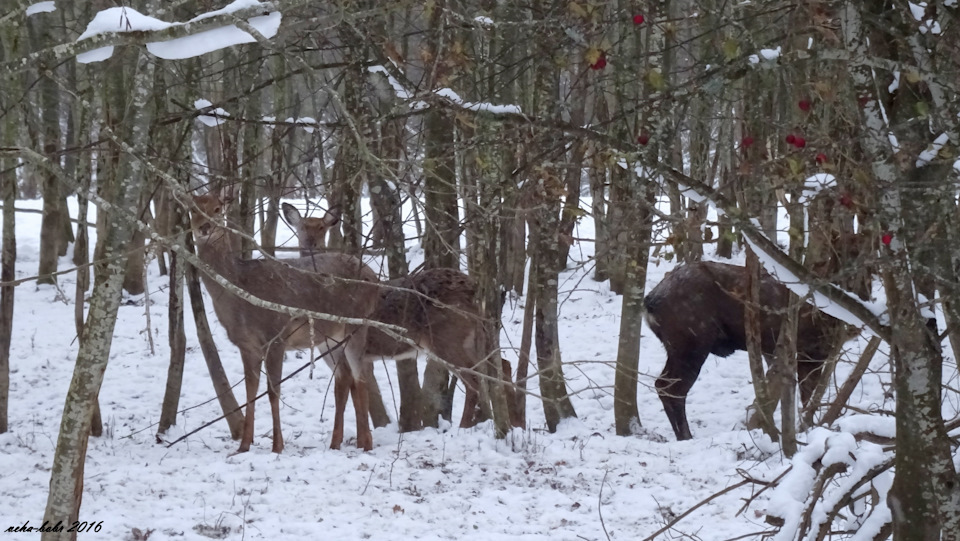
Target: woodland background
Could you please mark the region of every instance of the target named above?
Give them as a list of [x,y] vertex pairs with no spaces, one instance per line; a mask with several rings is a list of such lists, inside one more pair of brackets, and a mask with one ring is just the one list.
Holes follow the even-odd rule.
[[[833,508],[868,500],[870,509],[890,509],[874,539],[957,539],[960,535],[960,487],[956,466],[956,418],[944,420],[941,405],[957,398],[955,351],[960,345],[957,145],[960,132],[960,54],[956,2],[614,1],[310,2],[302,0],[234,3],[238,9],[162,30],[135,29],[124,10],[116,12],[118,29],[83,41],[75,40],[108,2],[10,2],[0,17],[0,167],[3,198],[3,251],[0,295],[0,433],[9,430],[7,407],[17,287],[55,283],[75,273],[74,314],[79,347],[54,457],[46,516],[78,516],[89,433],[98,429],[97,400],[122,299],[144,294],[151,260],[169,278],[170,368],[159,433],[175,424],[185,344],[184,310],[191,310],[203,336],[196,271],[170,247],[190,247],[181,193],[233,186],[240,194],[236,218],[251,236],[245,254],[276,255],[280,198],[304,199],[308,208],[340,207],[343,219],[330,242],[339,250],[383,255],[385,277],[410,273],[409,243],[421,246],[425,266],[461,267],[478,281],[484,314],[499,322],[502,296],[525,296],[524,335],[517,352],[503,354],[536,375],[544,420],[548,433],[577,414],[568,394],[560,343],[560,274],[574,264],[621,297],[612,422],[621,437],[640,432],[638,366],[648,265],[738,255],[745,239],[763,261],[774,261],[817,289],[875,336],[888,358],[896,426],[885,462],[845,488]],[[232,24],[254,37],[251,42],[184,59],[160,59],[141,45]],[[18,267],[17,246],[17,217],[18,200],[42,198],[38,269]],[[145,0],[126,7],[166,21],[184,21],[224,6],[217,2]],[[835,421],[845,399],[841,388],[831,391],[833,409],[801,415],[801,430]],[[842,471],[814,461],[811,507]],[[269,39],[247,25],[248,18],[281,11],[280,31]],[[765,427],[790,457],[796,450],[796,423]],[[850,531],[811,528],[809,519],[791,526],[798,536],[856,535]],[[896,472],[888,495],[864,489],[880,471]],[[76,54],[115,44],[113,55],[99,62],[79,63]],[[589,261],[569,257],[577,243],[593,243]],[[595,234],[581,239],[577,224],[589,218]],[[204,356],[216,373],[216,349]]]

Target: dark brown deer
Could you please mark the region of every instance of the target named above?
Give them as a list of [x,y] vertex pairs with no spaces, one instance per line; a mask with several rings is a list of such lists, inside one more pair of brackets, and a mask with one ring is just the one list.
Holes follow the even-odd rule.
[[[335,373],[335,422],[330,448],[339,449],[343,439],[343,416],[348,396],[352,392],[357,424],[357,446],[367,450],[372,449],[372,436],[368,423],[368,399],[362,379],[363,353],[366,347],[367,327],[289,315],[257,306],[238,296],[204,273],[203,281],[212,299],[216,313],[230,340],[239,348],[244,367],[247,404],[243,434],[238,452],[248,452],[253,439],[255,400],[259,386],[261,366],[265,364],[273,424],[273,452],[280,453],[284,447],[280,424],[279,401],[284,350],[308,348],[312,345],[332,352],[325,358]],[[262,300],[294,308],[353,318],[367,318],[376,309],[378,294],[376,274],[357,258],[341,254],[319,254],[314,257],[284,260],[241,260],[239,237],[224,227],[225,208],[228,200],[216,194],[194,196],[191,221],[200,259],[231,284]]]
[[[687,421],[685,407],[686,398],[709,354],[726,357],[738,350],[747,350],[744,320],[744,300],[748,294],[745,267],[713,262],[696,262],[683,265],[670,272],[644,299],[648,325],[662,343],[667,353],[666,364],[655,385],[678,441],[692,438]],[[806,405],[823,371],[823,363],[841,342],[853,337],[843,323],[806,303],[800,308],[797,335],[797,369],[802,401]],[[760,300],[761,350],[768,360],[775,350],[782,319],[789,297],[787,288],[767,273],[761,271]]]
[[[404,277],[388,281],[381,290],[373,320],[402,327],[417,347],[412,347],[373,327],[368,332],[365,356],[367,360],[393,359],[397,361],[415,360],[421,350],[425,350],[454,367],[466,388],[465,401],[460,427],[467,428],[476,424],[475,414],[479,399],[480,377],[487,354],[481,311],[475,301],[475,283],[469,276],[455,269],[440,268],[419,271]],[[284,203],[282,207],[284,216],[297,235],[302,256],[308,258],[322,249],[326,231],[337,222],[330,212],[323,218],[302,218],[294,206]],[[517,412],[511,407],[510,415],[512,426],[521,426]],[[509,364],[504,361],[504,379],[511,389]]]

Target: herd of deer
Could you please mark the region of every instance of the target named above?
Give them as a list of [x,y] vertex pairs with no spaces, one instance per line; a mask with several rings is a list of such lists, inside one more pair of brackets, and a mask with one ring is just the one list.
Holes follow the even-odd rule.
[[[294,207],[284,204],[283,215],[297,235],[301,251],[299,259],[241,259],[240,236],[225,223],[230,196],[209,193],[193,197],[191,223],[200,259],[232,287],[227,287],[211,274],[201,273],[216,313],[229,338],[240,350],[246,385],[246,412],[239,452],[248,452],[253,439],[255,400],[259,386],[261,367],[265,366],[273,425],[273,452],[279,453],[285,448],[280,423],[279,401],[283,354],[288,349],[320,348],[334,373],[335,420],[331,448],[338,449],[343,441],[345,403],[351,395],[356,415],[357,446],[368,451],[374,446],[368,423],[369,395],[364,379],[373,360],[390,359],[407,362],[425,349],[457,370],[467,389],[461,427],[472,426],[480,389],[481,366],[487,359],[480,311],[474,299],[475,285],[471,278],[455,269],[426,269],[402,278],[380,283],[377,274],[356,257],[324,250],[325,232],[338,221],[333,213],[321,218],[302,218]],[[743,266],[702,262],[683,265],[672,272],[644,299],[649,326],[667,349],[667,362],[655,385],[677,439],[691,439],[685,411],[685,399],[709,353],[724,356],[746,348],[743,301],[745,289]],[[828,338],[840,322],[810,307],[802,309],[798,333],[798,352],[802,397],[805,403],[829,352],[834,346]],[[765,355],[772,355],[788,297],[786,287],[765,274],[761,283],[762,349]],[[393,325],[405,329],[408,340],[401,340],[378,327],[361,324],[360,319]],[[329,314],[329,318],[307,317],[307,312]],[[289,308],[280,312],[264,305],[270,303]],[[510,411],[511,422],[517,427],[517,412]],[[242,291],[263,302],[254,302],[237,291]]]

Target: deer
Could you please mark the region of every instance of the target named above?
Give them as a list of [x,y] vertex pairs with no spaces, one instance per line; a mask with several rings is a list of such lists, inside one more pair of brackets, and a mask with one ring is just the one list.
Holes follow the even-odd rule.
[[[701,261],[682,265],[670,272],[644,299],[646,321],[667,352],[667,361],[654,385],[678,441],[693,438],[686,417],[686,398],[709,354],[725,357],[747,348],[744,318],[744,300],[748,294],[745,267],[723,263]],[[799,310],[797,337],[797,372],[803,405],[807,404],[822,374],[824,361],[845,341],[856,336],[843,322],[806,303]],[[774,353],[789,295],[787,287],[765,272],[761,272],[760,303],[761,350],[768,361]]]
[[[406,276],[387,281],[381,289],[376,310],[370,318],[375,321],[402,327],[416,347],[397,339],[374,327],[369,328],[364,358],[370,361],[391,358],[398,362],[415,361],[421,351],[428,351],[452,367],[466,387],[464,408],[459,427],[468,428],[477,425],[476,410],[479,402],[480,376],[487,355],[486,348],[487,342],[480,309],[475,300],[476,283],[472,278],[456,269],[446,268],[436,268],[417,271]],[[337,223],[337,216],[329,210],[323,218],[304,218],[294,206],[284,202],[282,206],[284,218],[294,230],[299,242],[301,257],[315,256],[324,246],[324,240],[327,230]],[[512,388],[509,362],[502,360],[502,375],[508,389]],[[509,413],[512,426],[522,427],[518,413],[511,407]]]
[[[238,453],[248,452],[253,441],[255,402],[259,385],[261,367],[265,365],[273,425],[273,453],[282,453],[284,445],[280,422],[279,400],[284,352],[289,349],[301,349],[317,346],[326,350],[325,360],[334,372],[335,419],[330,448],[339,449],[343,440],[344,411],[348,397],[352,394],[357,426],[357,447],[370,451],[374,442],[368,423],[368,398],[363,380],[363,353],[366,348],[367,326],[290,315],[258,306],[242,298],[204,272],[202,279],[211,297],[215,311],[231,342],[239,349],[243,364],[246,392],[246,414]],[[193,196],[191,222],[199,259],[229,283],[261,300],[289,307],[349,318],[366,318],[374,312],[378,302],[377,275],[357,258],[343,254],[320,254],[310,258],[247,260],[240,259],[240,236],[226,227],[225,210],[231,199],[230,195],[209,193]]]

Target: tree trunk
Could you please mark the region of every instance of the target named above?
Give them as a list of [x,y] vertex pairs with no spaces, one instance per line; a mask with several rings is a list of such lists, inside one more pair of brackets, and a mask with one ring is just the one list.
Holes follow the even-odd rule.
[[[122,289],[131,295],[140,295],[145,293],[145,283],[144,274],[146,270],[146,237],[142,231],[135,230],[127,248],[128,252],[125,268],[125,275]],[[149,215],[149,196],[145,192],[143,200],[138,204],[137,217],[146,222]]]
[[559,274],[556,264],[558,257],[557,221],[558,203],[550,204],[541,192],[540,210],[536,211],[537,217],[531,241],[531,250],[536,253],[534,260],[536,264],[531,270],[536,289],[530,293],[535,303],[535,339],[539,372],[540,387],[547,427],[550,432],[555,432],[560,421],[566,418],[576,417],[576,413],[567,393],[561,358],[559,343],[558,294]]
[[637,400],[638,384],[638,368],[640,353],[640,342],[644,309],[643,303],[652,228],[652,209],[654,202],[654,195],[651,184],[652,180],[632,175],[626,179],[630,183],[624,191],[630,199],[626,202],[625,209],[629,208],[621,223],[626,227],[627,242],[619,248],[624,252],[625,258],[621,316],[614,391],[614,410],[616,433],[623,436],[633,434],[640,425]]
[[761,270],[759,261],[753,250],[747,247],[745,271],[747,278],[748,301],[744,303],[744,315],[746,340],[749,363],[755,395],[746,424],[749,429],[759,428],[774,441],[779,440],[779,433],[774,421],[774,417],[778,396],[772,395],[767,380],[761,343],[762,337],[762,319],[760,297]]
[[[0,256],[0,280],[7,285],[0,286],[0,433],[7,433],[9,426],[8,421],[10,350],[13,328],[14,302],[15,287],[12,283],[16,276],[16,236],[15,232],[16,220],[14,207],[17,193],[17,178],[14,158],[0,158],[0,193],[3,199],[2,222],[2,256]],[[7,101],[0,95],[0,101],[3,105],[3,109],[8,111],[8,116],[0,127],[0,145],[16,145],[18,127],[16,109],[7,107]],[[17,88],[8,88],[15,96]],[[10,44],[3,42],[3,49],[7,49]],[[0,49],[0,58],[5,60],[2,49]],[[8,49],[6,54],[13,54]]]
[[[423,242],[426,268],[440,268],[445,267],[459,269],[460,233],[453,145],[454,124],[450,113],[436,108],[432,108],[426,113],[425,126],[424,188],[425,235]],[[440,415],[449,422],[452,416],[452,394],[455,389],[444,365],[428,359],[424,375],[422,394],[422,418],[424,426],[436,426]]]
[[[207,320],[199,279],[199,275],[195,267],[186,263],[186,280],[191,301],[191,306],[197,329],[197,336],[211,379],[212,384],[222,411],[226,418],[232,439],[237,440],[241,439],[244,418],[225,372]],[[193,250],[192,240],[188,240],[188,249]]]
[[[176,252],[171,251],[169,279],[168,328],[168,341],[170,349],[170,359],[165,390],[158,427],[158,434],[164,434],[176,421],[182,384],[186,347],[183,294],[184,290],[184,272],[183,267]],[[182,234],[179,225],[184,222],[179,215],[179,211],[175,210],[174,215],[176,227],[175,234]]]
[[[61,247],[62,231],[62,213],[60,187],[56,175],[46,169],[42,170],[43,215],[40,231],[40,244],[39,263],[37,284],[57,284],[56,274]],[[60,135],[59,110],[60,102],[58,85],[51,76],[55,68],[42,61],[38,66],[39,82],[37,86],[40,94],[39,106],[41,118],[40,133],[43,154],[52,162],[59,164]],[[42,17],[33,16],[28,18],[27,27],[34,50],[43,49],[51,40],[47,28],[51,27],[57,14],[38,14]],[[41,22],[41,18],[48,19]]]
[[[88,439],[97,398],[109,357],[114,329],[121,297],[120,293],[124,275],[124,259],[118,258],[129,244],[132,233],[132,225],[119,223],[121,217],[115,216],[116,226],[110,225],[101,232],[103,252],[107,261],[98,269],[88,317],[80,344],[73,376],[67,395],[51,472],[50,490],[44,515],[44,521],[71,523],[78,518],[83,489],[83,473]],[[134,79],[132,89],[132,110],[136,113],[124,131],[136,156],[125,154],[121,156],[118,178],[123,179],[116,188],[115,209],[129,217],[136,213],[145,181],[145,173],[137,157],[145,154],[148,143],[148,128],[151,116],[148,106],[153,80],[154,60],[144,53],[137,53]],[[76,532],[46,532],[41,537],[45,541],[76,539]]]
[[[383,224],[383,242],[390,279],[402,278],[408,274],[400,194],[396,187],[399,181],[397,168],[388,164],[399,164],[403,154],[403,136],[405,123],[401,120],[391,120],[383,123],[381,130],[382,138],[381,155],[385,158],[383,168],[390,168],[384,172],[394,181],[388,184],[381,175],[373,175],[368,180],[372,207],[379,209],[378,215]],[[396,370],[400,395],[400,405],[398,417],[398,427],[401,433],[418,430],[422,427],[420,398],[421,393],[418,369],[416,361],[397,361]]]

